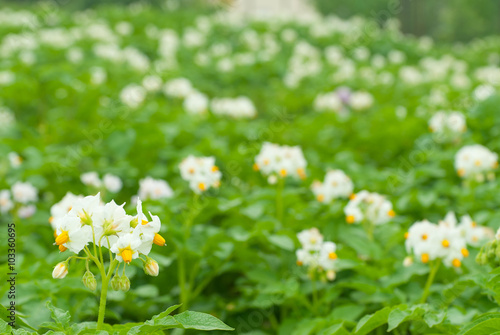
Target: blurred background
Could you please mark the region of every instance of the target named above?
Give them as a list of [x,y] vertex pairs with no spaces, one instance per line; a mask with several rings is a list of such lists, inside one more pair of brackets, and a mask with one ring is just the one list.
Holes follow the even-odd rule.
[[[358,15],[374,19],[377,23],[382,24],[388,19],[395,18],[400,20],[403,32],[417,36],[428,35],[439,41],[449,42],[462,41],[467,41],[477,38],[500,33],[500,0],[478,0],[474,1],[460,0],[366,0],[236,0],[89,0],[49,0],[49,2],[72,9],[82,9],[109,4],[120,4],[124,5],[140,2],[161,8],[184,7],[196,7],[205,6],[208,10],[222,6],[232,11],[265,16],[279,14],[303,15],[308,14],[311,10],[315,10],[325,15],[334,15],[344,18]],[[5,0],[1,2],[20,5],[36,2],[35,0]]]

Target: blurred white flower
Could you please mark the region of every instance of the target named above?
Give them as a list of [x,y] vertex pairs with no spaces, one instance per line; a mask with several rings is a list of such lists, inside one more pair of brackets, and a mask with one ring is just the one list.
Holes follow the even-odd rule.
[[170,97],[179,98],[184,98],[193,92],[193,88],[191,83],[188,79],[184,78],[175,78],[177,79],[172,79],[165,83],[163,90],[166,95]]
[[22,204],[26,204],[30,202],[36,202],[38,199],[37,193],[38,191],[31,183],[27,182],[22,182],[18,181],[11,188],[14,201],[18,202]]
[[147,177],[140,180],[139,184],[140,184],[138,193],[138,197],[145,200],[150,199],[155,200],[165,198],[170,198],[174,195],[173,191],[167,182],[163,180],[158,179],[154,179],[151,177]]
[[475,178],[479,181],[483,181],[485,176],[494,171],[498,166],[498,155],[492,152],[482,145],[477,144],[473,145],[468,145],[461,148],[455,156],[455,168],[459,176],[463,178]]
[[183,103],[184,110],[189,114],[195,115],[199,114],[203,114],[207,113],[208,109],[209,99],[205,94],[195,91],[189,94],[186,98]]
[[352,195],[354,187],[353,183],[349,177],[341,170],[332,170],[327,172],[324,182],[316,181],[312,184],[311,188],[318,201],[324,203],[329,203],[333,200],[339,198],[347,198]]
[[97,172],[89,172],[81,174],[80,178],[83,184],[87,186],[95,187],[96,188],[100,188],[102,185],[102,181],[101,181]]
[[182,178],[188,182],[191,189],[196,193],[201,193],[208,190],[210,187],[217,188],[219,187],[222,175],[215,163],[215,157],[197,157],[190,155],[181,162],[179,166]]
[[262,147],[259,153],[255,158],[254,169],[260,171],[264,176],[274,175],[282,177],[291,176],[296,178],[305,179],[306,175],[305,169],[307,165],[307,163],[299,146],[280,146],[276,144],[265,142]]
[[128,84],[120,93],[120,100],[126,105],[131,108],[136,108],[140,106],[144,101],[146,97],[146,90],[142,86],[135,84]]
[[122,180],[117,176],[110,174],[105,174],[102,181],[104,185],[105,188],[111,192],[115,193],[119,192],[122,188],[123,184]]

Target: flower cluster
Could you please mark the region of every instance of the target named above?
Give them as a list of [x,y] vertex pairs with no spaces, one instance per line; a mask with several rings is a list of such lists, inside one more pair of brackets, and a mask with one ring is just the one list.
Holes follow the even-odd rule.
[[181,162],[179,166],[182,178],[188,182],[191,189],[198,194],[208,190],[210,187],[217,188],[220,186],[220,180],[222,175],[215,163],[215,157],[197,157],[190,155]]
[[429,121],[429,128],[432,132],[437,134],[446,136],[450,136],[458,134],[465,132],[466,128],[466,123],[465,116],[461,112],[455,111],[445,112],[447,111],[439,111],[435,113]]
[[482,183],[485,179],[491,180],[495,178],[494,170],[498,167],[498,155],[492,152],[484,146],[477,144],[462,147],[457,153],[455,157],[455,168],[459,176],[466,179],[472,179]]
[[83,173],[80,177],[82,183],[86,185],[100,190],[103,186],[107,190],[113,193],[117,193],[122,189],[123,183],[121,179],[117,176],[112,174],[105,174],[101,181],[97,172],[89,172]]
[[349,109],[360,111],[370,108],[374,102],[374,98],[370,93],[362,91],[353,92],[347,87],[340,87],[335,90],[336,91],[319,94],[314,101],[314,109],[321,112],[334,112],[340,114],[346,114]]
[[254,170],[261,171],[263,175],[271,177],[269,178],[270,183],[278,176],[283,177],[290,176],[302,179],[306,179],[306,174],[305,169],[307,165],[307,161],[305,159],[301,149],[299,146],[281,146],[273,143],[265,142],[262,147],[259,153],[255,158]]
[[312,229],[304,230],[297,234],[297,238],[301,244],[301,248],[296,251],[297,261],[297,265],[308,267],[308,273],[313,280],[317,272],[323,280],[325,276],[330,280],[334,280],[336,275],[336,262],[338,258],[336,252],[336,244],[332,242],[326,242],[317,228],[310,228]]
[[151,177],[147,177],[140,180],[139,183],[139,188],[138,195],[133,198],[133,202],[136,203],[138,199],[148,200],[149,199],[153,200],[157,200],[165,198],[170,198],[174,195],[173,191],[169,185],[165,180],[157,179]]
[[340,198],[347,198],[352,195],[354,187],[352,180],[341,170],[332,170],[327,172],[323,183],[316,181],[312,184],[311,188],[318,201],[324,203],[330,203],[332,200]]
[[38,191],[30,182],[16,182],[9,191],[8,189],[0,190],[0,213],[7,213],[11,211],[21,218],[27,218],[32,216],[36,212],[36,208],[34,204],[32,204],[38,200]]
[[212,112],[216,115],[226,115],[235,118],[250,118],[255,117],[257,113],[254,105],[250,99],[244,96],[240,96],[236,98],[214,98],[211,103],[211,108]]
[[97,248],[105,247],[115,254],[115,259],[128,264],[141,255],[147,256],[151,250],[153,244],[165,246],[165,239],[159,234],[161,223],[158,217],[150,214],[150,220],[142,213],[142,204],[139,199],[136,207],[137,213],[134,217],[127,214],[124,209],[124,204],[118,205],[113,201],[103,204],[100,198],[100,194],[85,197],[77,196],[68,193],[61,202],[54,205],[51,209],[53,217],[51,224],[55,229],[55,243],[61,252],[68,250],[78,255],[83,249],[87,255],[91,252],[86,245],[93,243]]
[[411,264],[415,258],[425,263],[438,259],[442,259],[443,263],[448,267],[460,267],[464,257],[468,257],[469,253],[466,245],[477,246],[485,240],[492,238],[493,233],[490,229],[479,226],[467,215],[463,216],[459,224],[454,213],[450,211],[444,219],[437,224],[432,223],[427,220],[419,221],[413,224],[405,235],[406,240],[405,244],[408,253],[413,253],[413,257],[410,257],[405,260],[406,265]]
[[360,223],[365,221],[371,224],[377,225],[384,224],[391,220],[396,215],[392,207],[392,203],[383,196],[377,193],[373,193],[363,190],[352,195],[349,202],[344,209],[344,212],[346,216],[346,221],[351,224],[354,223]]

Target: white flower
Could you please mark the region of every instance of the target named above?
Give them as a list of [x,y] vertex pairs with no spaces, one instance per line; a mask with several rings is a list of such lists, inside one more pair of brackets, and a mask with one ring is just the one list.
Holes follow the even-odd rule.
[[455,168],[459,176],[465,178],[473,178],[479,176],[483,176],[497,168],[498,164],[498,155],[492,152],[482,145],[477,144],[475,145],[470,145],[462,147],[457,153],[455,157]]
[[319,264],[323,269],[328,270],[333,270],[335,267],[335,263],[338,257],[337,256],[336,251],[336,244],[332,242],[324,242],[321,247],[319,254]]
[[179,98],[186,98],[189,94],[193,92],[193,88],[191,83],[188,79],[184,78],[177,78],[169,81],[165,84],[163,89],[165,94],[170,97]]
[[185,111],[189,114],[195,115],[200,114],[205,114],[208,109],[209,100],[205,94],[195,91],[188,95],[184,101],[183,106]]
[[347,223],[360,223],[365,220],[376,225],[384,224],[390,221],[395,215],[395,213],[392,207],[392,203],[383,196],[377,193],[371,193],[365,190],[351,196],[351,199],[344,209]]
[[465,117],[462,113],[454,111],[451,112],[439,111],[429,120],[429,127],[432,132],[439,133],[463,133],[466,129],[466,124]]
[[110,174],[105,174],[103,178],[103,183],[107,190],[111,192],[116,193],[120,191],[123,185],[122,180],[117,176]]
[[236,98],[214,98],[211,103],[211,108],[212,112],[216,115],[222,115],[229,116],[235,118],[251,118],[256,116],[257,112],[255,107],[252,101],[248,98],[244,96],[240,96]]
[[350,97],[350,107],[355,110],[359,111],[364,110],[369,108],[373,105],[374,101],[373,97],[370,93],[366,92],[353,92]]
[[68,274],[68,270],[67,263],[65,262],[59,262],[55,267],[52,273],[52,277],[55,279],[62,279]]
[[33,185],[28,182],[21,182],[17,181],[12,187],[12,191],[13,199],[17,202],[24,204],[37,201],[38,197],[37,194],[37,190]]
[[110,250],[116,254],[116,259],[120,262],[130,263],[134,259],[139,258],[139,253],[138,248],[142,245],[138,230],[133,230],[132,232],[126,233],[120,236],[117,240],[112,246]]
[[334,92],[330,92],[328,93],[320,94],[315,98],[314,103],[314,110],[322,112],[332,112],[341,113],[343,110],[343,104],[341,98]]
[[160,77],[155,75],[151,75],[144,77],[142,81],[142,86],[148,91],[153,92],[157,91],[161,88],[162,84],[162,81]]
[[27,206],[22,206],[18,209],[18,213],[17,213],[20,218],[28,218],[32,216],[33,216],[36,211],[36,209],[35,205],[25,205]]
[[144,101],[146,97],[146,90],[142,86],[135,84],[130,84],[121,90],[120,95],[120,100],[126,105],[131,108],[136,108],[140,106]]
[[0,129],[6,129],[14,124],[15,120],[15,118],[13,114],[8,108],[1,106],[0,107]]
[[312,184],[311,188],[316,197],[319,202],[330,203],[333,199],[342,198],[347,198],[352,194],[354,187],[353,183],[349,177],[341,170],[332,170],[327,172],[325,179],[323,183],[317,181]]
[[[65,216],[54,221],[57,227],[55,245],[62,246],[77,254],[90,242],[92,241],[92,227],[89,225],[82,225],[82,222],[79,217],[75,216],[70,216],[69,214]],[[61,248],[60,246],[60,250],[63,251]]]
[[458,227],[460,230],[462,235],[466,240],[467,244],[472,245],[470,246],[478,247],[482,245],[484,241],[491,240],[495,237],[492,229],[487,227],[480,226],[474,221],[472,219],[469,215],[465,215],[461,217],[460,225],[459,223]]
[[305,179],[306,175],[305,170],[307,163],[299,146],[289,147],[291,146],[280,146],[276,144],[265,142],[262,147],[259,153],[255,158],[254,170],[261,170],[263,175],[268,176],[274,174],[282,177],[291,176],[297,178]]
[[97,188],[100,188],[102,185],[102,181],[101,181],[97,172],[86,172],[88,173],[83,173],[80,177],[81,180],[83,184],[89,186]]
[[13,168],[16,168],[20,166],[22,162],[22,158],[15,152],[11,152],[8,154],[8,158],[10,163]]
[[93,214],[99,210],[101,206],[100,193],[96,194],[98,195],[92,196],[87,196],[74,202],[72,207],[68,214],[69,216],[76,217],[80,219],[82,224],[87,225],[92,225],[92,218]]
[[200,193],[207,190],[211,187],[218,188],[220,184],[220,180],[222,175],[215,163],[215,157],[197,157],[190,155],[180,163],[179,168],[183,179],[189,182],[190,188],[196,193]]
[[319,231],[317,228],[312,228],[310,229],[304,230],[297,234],[297,237],[302,246],[304,250],[314,250],[318,251],[320,250],[323,243],[323,236]]
[[167,182],[163,180],[158,179],[154,179],[151,177],[147,177],[140,180],[139,184],[140,184],[138,193],[138,197],[147,200],[147,199],[158,200],[156,199],[170,198],[174,195],[173,191]]
[[460,229],[456,227],[456,219],[453,213],[448,213],[447,217],[437,225],[426,220],[414,223],[410,228],[406,236],[406,248],[408,252],[413,252],[416,258],[425,263],[440,258],[447,267],[460,267],[463,258],[468,257],[469,253],[467,249],[466,241]]
[[135,224],[134,231],[136,231],[141,241],[141,245],[136,248],[141,254],[148,255],[152,247],[152,244],[156,244],[160,246],[165,246],[165,240],[159,233],[161,227],[161,223],[159,217],[154,215],[150,213],[151,221],[146,220],[146,216],[142,213],[142,203],[138,198],[137,205],[137,215],[132,222]]
[[14,206],[14,204],[12,200],[11,199],[11,195],[9,190],[1,190],[0,193],[0,211],[3,215],[4,214],[10,211]]
[[96,244],[107,247],[113,245],[117,240],[119,235],[129,233],[131,228],[130,224],[132,217],[126,214],[125,210],[123,208],[124,204],[118,206],[112,199],[112,201],[103,206],[99,206],[92,216],[92,221],[94,229],[95,239]]
[[68,191],[65,196],[57,203],[52,206],[50,210],[51,216],[49,220],[54,230],[58,229],[54,224],[54,220],[64,217],[72,208],[75,202],[84,198],[83,196],[79,195],[75,195]]

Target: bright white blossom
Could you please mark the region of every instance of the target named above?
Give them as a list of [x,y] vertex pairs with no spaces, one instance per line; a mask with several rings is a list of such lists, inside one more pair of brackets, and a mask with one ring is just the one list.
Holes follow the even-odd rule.
[[215,163],[215,157],[197,157],[190,155],[180,163],[179,168],[183,179],[189,182],[190,188],[196,193],[200,193],[207,190],[211,187],[218,188],[220,184],[220,180],[222,175]]
[[492,152],[482,145],[476,144],[462,147],[457,153],[455,157],[455,168],[459,176],[463,178],[473,178],[479,182],[484,181],[485,177],[489,179],[494,178],[494,171],[498,165],[498,155]]
[[11,199],[11,194],[9,190],[0,190],[0,212],[3,214],[8,212],[14,207],[14,203]]
[[88,173],[83,173],[80,177],[81,180],[84,185],[94,187],[96,188],[100,188],[102,186],[102,182],[97,172],[86,172]]
[[267,176],[274,175],[282,177],[291,176],[296,178],[305,179],[306,177],[306,170],[307,162],[304,157],[301,148],[298,146],[287,146],[285,145],[281,146],[273,143],[265,142],[262,147],[259,153],[255,158],[254,169],[262,172],[263,175]]
[[195,115],[199,114],[203,114],[207,113],[208,109],[209,101],[208,97],[202,93],[195,91],[189,94],[186,98],[183,103],[183,107],[185,111],[189,114]]
[[249,98],[242,96],[235,98],[214,98],[211,103],[211,108],[212,112],[216,115],[222,115],[229,116],[235,118],[251,118],[256,116],[257,112],[255,107],[253,103]]
[[30,202],[36,202],[38,199],[37,193],[38,191],[31,183],[27,182],[21,182],[17,181],[12,187],[12,193],[14,201],[18,202],[22,204],[26,204]]
[[[405,235],[406,240],[405,244],[408,253],[412,253],[414,258],[423,263],[427,263],[440,258],[447,267],[460,267],[464,257],[468,257],[469,253],[467,246],[467,241],[462,227],[456,225],[457,220],[453,213],[448,213],[444,220],[440,221],[438,225],[425,220],[414,223]],[[412,262],[406,262],[409,264]]]
[[296,251],[297,265],[308,267],[310,277],[314,276],[316,272],[330,280],[334,280],[336,269],[336,262],[338,258],[336,252],[336,244],[328,241],[324,241],[323,236],[316,227],[310,229],[304,230],[297,234],[297,238],[301,244],[301,248]]
[[351,196],[351,199],[344,209],[344,212],[346,216],[346,221],[351,224],[354,223],[360,223],[365,221],[375,225],[385,224],[391,220],[396,215],[392,207],[392,203],[383,196],[377,193],[373,193],[363,190]]
[[138,193],[138,197],[145,200],[149,199],[156,200],[166,198],[171,198],[174,194],[172,189],[166,181],[159,179],[154,179],[151,177],[147,177],[140,180],[139,184],[140,184]]
[[103,178],[103,182],[104,186],[107,190],[111,192],[116,193],[120,191],[123,185],[122,181],[118,176],[110,174],[105,174]]
[[442,111],[438,111],[429,121],[429,127],[432,132],[440,134],[460,134],[466,130],[466,123],[465,116],[460,112],[454,111],[448,112]]
[[332,170],[327,172],[323,183],[316,181],[312,184],[311,188],[318,201],[324,203],[329,203],[333,200],[339,198],[347,198],[352,195],[354,187],[352,180],[341,170]]
[[170,97],[177,98],[185,98],[194,91],[191,83],[188,79],[184,78],[177,78],[169,81],[164,84],[163,90],[166,95]]

